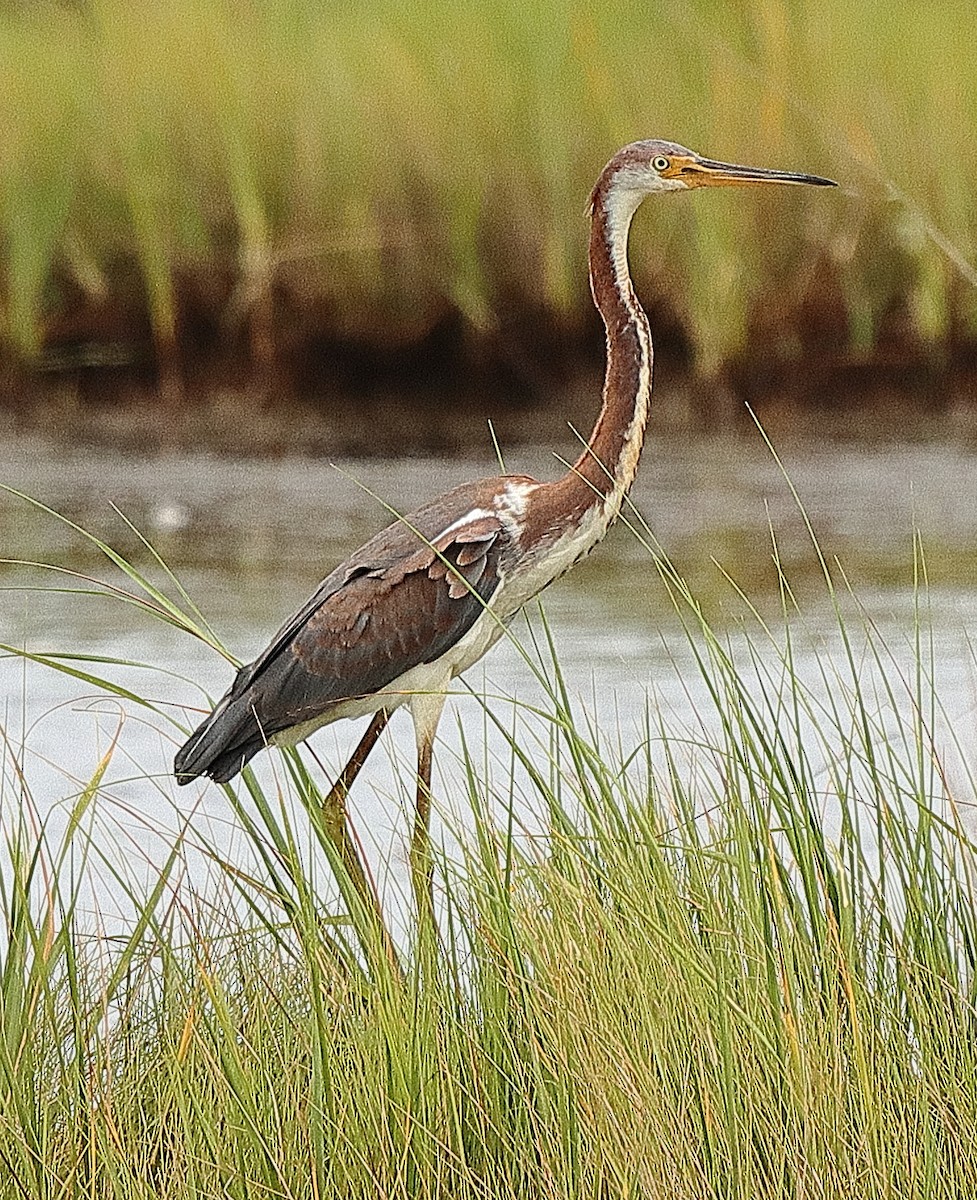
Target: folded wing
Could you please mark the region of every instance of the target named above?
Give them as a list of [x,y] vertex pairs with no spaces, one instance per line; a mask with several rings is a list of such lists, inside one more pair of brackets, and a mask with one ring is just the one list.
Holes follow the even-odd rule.
[[425,540],[424,531],[408,518],[385,529],[327,577],[304,607],[287,622],[256,661],[242,668],[228,693],[175,757],[175,770],[180,784],[202,774],[223,782],[233,777],[273,736],[324,716],[348,699],[374,695],[412,668],[438,659],[472,627],[501,583],[500,561],[508,536],[497,516],[478,507]]

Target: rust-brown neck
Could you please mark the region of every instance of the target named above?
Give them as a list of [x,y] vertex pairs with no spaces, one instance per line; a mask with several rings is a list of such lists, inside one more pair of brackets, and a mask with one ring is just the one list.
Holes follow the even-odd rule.
[[627,240],[632,215],[637,205],[632,196],[615,193],[615,176],[605,171],[593,193],[589,251],[590,278],[593,297],[605,325],[607,356],[602,406],[586,448],[560,484],[562,489],[577,496],[577,504],[610,501],[612,520],[635,475],[647,419],[652,369],[652,345],[647,320],[633,289],[627,263]]
[[607,357],[602,406],[587,446],[570,470],[558,481],[540,486],[533,494],[527,513],[522,539],[527,547],[579,531],[583,541],[594,545],[617,514],[636,473],[647,420],[651,388],[652,348],[647,319],[633,291],[627,263],[627,242],[631,219],[641,198],[617,170],[618,160],[612,160],[593,192],[589,255],[592,295],[606,327]]

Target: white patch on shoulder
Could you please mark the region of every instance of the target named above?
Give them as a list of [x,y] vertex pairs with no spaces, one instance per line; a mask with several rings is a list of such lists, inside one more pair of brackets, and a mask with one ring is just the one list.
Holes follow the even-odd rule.
[[436,542],[462,528],[466,525],[488,517],[494,517],[495,513],[483,508],[474,508],[450,524],[434,536],[431,541]]
[[509,480],[498,498],[498,516],[511,537],[517,538],[522,532],[527,505],[530,498],[540,485],[536,482],[524,482]]
[[517,518],[524,516],[527,503],[531,495],[539,488],[540,484],[536,482],[509,480],[505,484],[504,495],[505,501],[513,516]]

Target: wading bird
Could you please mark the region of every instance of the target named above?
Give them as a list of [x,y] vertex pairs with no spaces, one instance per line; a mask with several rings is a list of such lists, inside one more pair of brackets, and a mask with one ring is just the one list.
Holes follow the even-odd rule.
[[579,561],[599,542],[617,515],[635,476],[646,428],[652,384],[652,344],[647,319],[633,289],[626,256],[632,217],[647,195],[706,187],[784,184],[832,185],[819,177],[716,162],[667,141],[649,140],[626,145],[604,168],[591,195],[589,260],[592,295],[606,328],[606,369],[602,407],[586,448],[566,474],[551,483],[513,474],[487,478],[455,488],[384,529],[329,574],[309,601],[285,624],[256,661],[241,668],[226,695],[175,756],[175,775],[181,785],[202,774],[225,783],[266,745],[294,745],[328,722],[372,714],[372,721],[325,802],[327,829],[358,888],[366,895],[365,879],[344,818],[347,791],[395,708],[408,704],[416,731],[417,793],[411,860],[415,890],[430,881],[427,839],[431,793],[432,745],[450,682],[484,655],[523,605]]

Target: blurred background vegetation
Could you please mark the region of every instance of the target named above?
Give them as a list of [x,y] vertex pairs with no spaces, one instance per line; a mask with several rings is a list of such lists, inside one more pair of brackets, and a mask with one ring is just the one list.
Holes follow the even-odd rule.
[[77,0],[73,3],[2,0],[0,18],[0,403],[20,411],[65,386],[88,398],[128,399],[140,388],[187,409],[220,388],[237,388],[265,404],[352,387],[400,391],[435,382],[449,393],[479,381],[514,398],[543,395],[581,369],[599,369],[603,336],[585,284],[586,199],[598,170],[618,145],[637,137],[666,136],[717,157],[828,174],[843,184],[843,195],[761,194],[662,202],[638,224],[631,259],[661,348],[708,399],[717,393],[773,404],[825,405],[897,392],[925,405],[966,404],[977,383],[976,210],[971,198],[977,178],[977,9],[970,3],[913,4],[900,0],[666,0],[653,4],[624,0],[377,0],[365,5],[296,0]]

